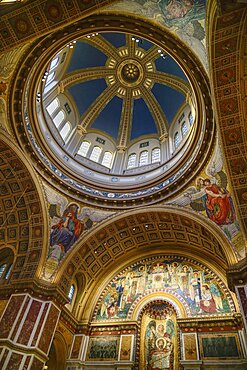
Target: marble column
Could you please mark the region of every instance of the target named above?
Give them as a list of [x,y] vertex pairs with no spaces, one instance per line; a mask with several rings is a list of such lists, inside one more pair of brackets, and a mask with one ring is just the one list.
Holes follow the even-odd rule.
[[35,298],[28,294],[13,294],[10,298],[8,303],[2,315],[0,322],[0,369],[5,370],[42,370],[48,358],[47,356],[49,352],[60,314],[60,309],[50,301],[45,301]]

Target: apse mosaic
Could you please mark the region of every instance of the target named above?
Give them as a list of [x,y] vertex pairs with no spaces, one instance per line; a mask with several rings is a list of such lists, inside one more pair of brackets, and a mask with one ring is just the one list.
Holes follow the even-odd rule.
[[119,10],[126,11],[146,17],[167,27],[171,31],[181,38],[195,53],[199,58],[205,67],[207,69],[208,63],[205,42],[206,37],[205,30],[206,6],[206,0],[161,0],[157,1],[143,0],[122,0],[122,1],[110,5],[109,10]]
[[107,287],[97,306],[95,316],[95,320],[113,320],[130,318],[132,309],[136,302],[146,295],[155,292],[168,292],[175,295],[186,308],[188,316],[207,315],[216,315],[227,314],[234,310],[230,295],[221,281],[209,269],[190,260],[177,257],[163,257],[165,258],[153,261],[149,260],[137,263],[121,272]]
[[219,144],[217,142],[214,153],[208,165],[204,171],[199,177],[197,177],[193,185],[186,189],[184,193],[167,204],[193,208],[194,211],[204,214],[209,219],[220,227],[230,241],[236,246],[237,250],[240,255],[244,250],[244,242],[243,237],[240,231],[240,227],[235,210],[231,193],[228,187],[228,179],[224,168],[222,155]]

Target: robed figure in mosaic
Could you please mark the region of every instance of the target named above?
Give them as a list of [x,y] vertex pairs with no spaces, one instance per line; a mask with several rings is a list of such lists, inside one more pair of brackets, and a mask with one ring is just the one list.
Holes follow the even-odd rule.
[[174,355],[176,347],[177,347],[176,343],[175,320],[174,322],[175,316],[172,311],[166,313],[162,318],[158,315],[155,319],[152,314],[153,320],[152,318],[148,319],[146,315],[145,315],[143,323],[146,327],[144,335],[144,352],[145,370],[171,370],[175,369]]

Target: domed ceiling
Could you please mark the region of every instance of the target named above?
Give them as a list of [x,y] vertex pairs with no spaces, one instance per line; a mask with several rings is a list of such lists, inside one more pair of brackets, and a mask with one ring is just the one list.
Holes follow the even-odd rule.
[[[81,125],[87,130],[93,129],[102,131],[113,138],[117,146],[127,147],[129,140],[134,140],[143,135],[156,135],[160,136],[167,131],[178,110],[185,101],[185,96],[189,89],[189,85],[186,77],[182,70],[174,60],[155,45],[144,39],[120,33],[102,33],[89,35],[78,40],[73,49],[69,64],[62,78],[62,83],[65,89],[73,98],[77,108]],[[87,117],[94,106],[95,112],[93,116]],[[178,80],[181,86],[177,87]],[[127,117],[127,128],[125,123]]]
[[[192,76],[190,67],[193,63],[184,52],[184,58],[177,54],[176,44],[171,41],[166,46],[166,35],[162,33],[163,41],[154,43],[154,39],[127,32],[97,30],[94,23],[95,33],[87,32],[82,36],[71,37],[61,47],[60,35],[54,35],[52,42],[53,54],[49,48],[49,59],[36,56],[45,48],[46,40],[35,46],[28,58],[29,65],[33,63],[24,86],[26,92],[23,111],[25,124],[26,138],[31,145],[32,155],[43,175],[45,167],[46,179],[61,186],[78,199],[83,194],[86,202],[109,206],[134,206],[138,204],[153,203],[155,197],[160,198],[161,192],[165,196],[170,195],[171,185],[177,182],[193,164],[201,149],[207,123],[203,98],[197,84],[198,68]],[[34,106],[31,100],[34,95],[36,112],[31,112]],[[204,85],[204,76],[201,80],[206,97],[207,89]],[[200,123],[197,117],[201,113]]]

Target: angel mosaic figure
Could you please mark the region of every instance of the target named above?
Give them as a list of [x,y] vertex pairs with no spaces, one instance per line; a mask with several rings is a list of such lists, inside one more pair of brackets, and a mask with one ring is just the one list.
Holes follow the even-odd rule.
[[223,169],[223,162],[219,147],[218,147],[211,162],[205,172],[207,176],[201,176],[196,179],[195,186],[192,186],[187,189],[187,192],[170,203],[182,206],[190,205],[191,208],[199,212],[205,211],[208,218],[220,226],[230,225],[236,222],[236,216],[231,195],[227,188],[227,177]]

